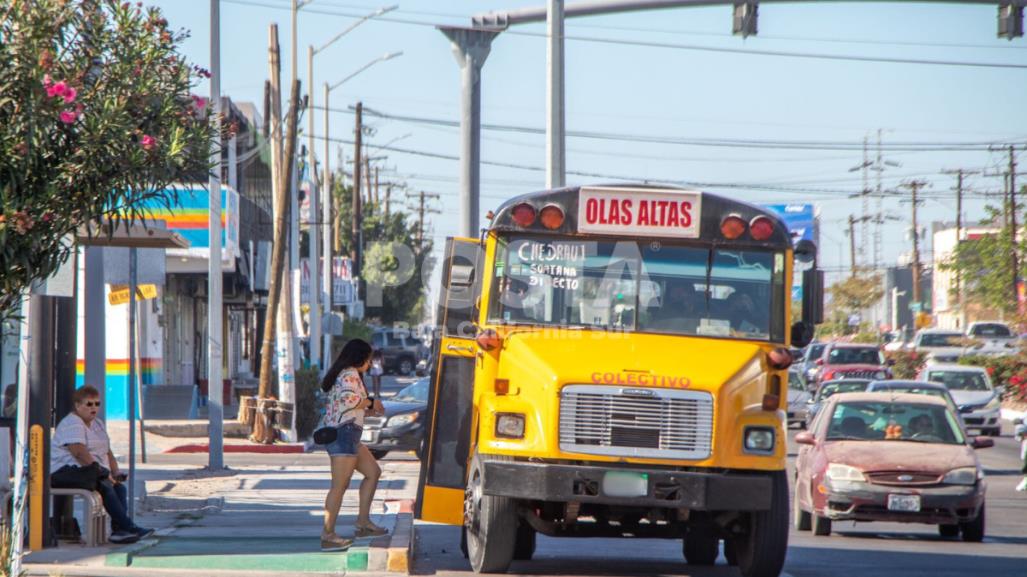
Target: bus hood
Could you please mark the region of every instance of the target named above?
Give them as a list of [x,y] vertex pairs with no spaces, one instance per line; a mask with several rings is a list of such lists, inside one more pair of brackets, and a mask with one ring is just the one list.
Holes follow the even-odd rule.
[[705,338],[642,334],[611,333],[583,330],[516,330],[507,334],[503,348],[501,373],[555,386],[566,384],[595,384],[628,387],[648,387],[711,390],[740,377],[743,371],[747,380],[762,374],[761,347],[758,343]]

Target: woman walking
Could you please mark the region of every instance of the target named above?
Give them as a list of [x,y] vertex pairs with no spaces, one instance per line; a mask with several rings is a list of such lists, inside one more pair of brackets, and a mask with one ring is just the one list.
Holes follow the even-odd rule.
[[335,526],[344,495],[354,471],[359,471],[364,477],[359,488],[359,509],[354,532],[356,538],[385,535],[387,531],[371,522],[369,515],[381,470],[377,462],[360,440],[365,414],[378,415],[384,413],[380,400],[370,398],[361,378],[371,365],[372,348],[365,340],[353,339],[346,344],[322,381],[321,388],[328,395],[324,425],[337,428],[337,439],[326,446],[331,462],[331,487],[326,497],[324,525],[321,540],[321,551],[335,551],[347,549],[353,541],[336,535]]

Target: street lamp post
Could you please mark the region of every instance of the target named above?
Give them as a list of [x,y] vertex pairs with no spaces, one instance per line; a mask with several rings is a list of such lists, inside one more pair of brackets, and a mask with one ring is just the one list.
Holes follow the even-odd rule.
[[[331,289],[331,249],[324,251],[324,269],[329,272],[321,276],[321,292],[315,289],[319,276],[318,247],[320,241],[317,226],[308,222],[311,281],[310,294],[310,361],[312,366],[319,367],[321,363],[321,353],[318,344],[321,340],[321,301],[325,302],[326,311],[331,309],[330,295]],[[316,163],[314,149],[314,90],[313,59],[315,55],[321,52],[366,21],[396,9],[396,5],[381,8],[357,20],[318,48],[309,44],[307,61],[308,73],[308,160],[310,183],[309,213],[312,221],[317,218],[320,196],[315,181]],[[325,245],[329,246],[331,206],[330,191],[328,187],[328,148],[326,139],[325,144],[325,178],[323,182],[326,207],[322,216],[322,223]],[[325,339],[324,357],[330,356],[330,340]],[[294,11],[293,26],[293,50],[295,55],[296,28]],[[297,10],[311,0],[302,3],[294,2]]]

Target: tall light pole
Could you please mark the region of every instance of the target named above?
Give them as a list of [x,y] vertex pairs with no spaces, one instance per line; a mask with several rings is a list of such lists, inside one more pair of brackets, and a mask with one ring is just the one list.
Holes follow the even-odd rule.
[[[319,239],[318,228],[312,221],[308,225],[309,237],[309,257],[311,278],[309,323],[310,362],[313,366],[320,367],[321,355],[319,344],[321,340],[321,303],[323,298],[327,310],[331,309],[330,295],[331,287],[331,251],[325,251],[323,266],[327,274],[319,275],[318,247]],[[319,203],[319,192],[315,183],[316,160],[314,150],[314,90],[313,59],[315,55],[321,52],[363,23],[370,19],[396,9],[396,5],[381,8],[357,20],[321,46],[316,48],[312,45],[308,45],[308,148],[308,171],[310,182],[309,213],[313,222],[317,218]],[[326,208],[322,217],[325,240],[331,235],[329,226],[331,211],[328,184],[328,146],[326,125],[325,155],[324,160],[326,169],[323,182]],[[329,344],[325,349],[324,356],[330,356],[330,340],[325,340]],[[320,291],[316,290],[319,276],[322,284]],[[325,241],[326,247],[331,245]]]
[[548,42],[547,59],[548,63],[547,104],[547,144],[546,187],[551,189],[565,186],[565,109],[564,80],[564,0],[547,0],[547,20]]
[[220,120],[221,111],[220,90],[220,39],[219,0],[210,0],[211,31],[210,41],[211,63],[211,74],[210,85],[212,108],[211,122],[215,123],[216,136],[211,142],[211,153],[213,164],[209,180],[209,236],[208,281],[208,360],[207,364],[209,407],[209,461],[208,465],[211,470],[223,469],[222,427],[223,423],[222,349],[222,274],[221,251],[221,131]]

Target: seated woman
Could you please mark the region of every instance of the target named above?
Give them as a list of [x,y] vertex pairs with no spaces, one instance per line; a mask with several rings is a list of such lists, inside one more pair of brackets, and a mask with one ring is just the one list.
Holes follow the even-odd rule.
[[110,448],[110,442],[103,421],[97,418],[100,403],[98,390],[88,385],[76,390],[72,396],[75,408],[59,422],[51,442],[51,485],[57,488],[88,488],[83,485],[96,485],[88,487],[100,493],[106,510],[111,518],[111,543],[131,543],[153,534],[153,530],[137,526],[127,514],[127,490],[123,483],[127,480],[119,471],[117,462]]

